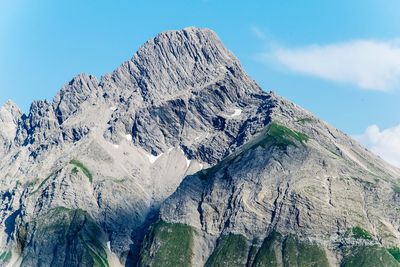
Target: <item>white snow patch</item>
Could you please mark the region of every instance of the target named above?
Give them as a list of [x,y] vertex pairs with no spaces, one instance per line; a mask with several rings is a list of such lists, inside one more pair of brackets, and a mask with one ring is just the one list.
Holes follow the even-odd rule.
[[120,148],[118,147],[120,146],[115,144],[112,146],[116,149]]
[[127,141],[131,142],[132,140],[132,135],[128,134],[126,136]]
[[168,149],[168,153],[169,153],[175,148],[173,147],[172,147]]
[[235,109],[233,114],[229,115],[230,118],[236,117],[241,115],[242,111],[241,109]]
[[114,111],[118,109],[114,106],[109,108],[111,109],[110,110],[114,112]]
[[161,154],[157,156],[151,155],[153,154],[146,154],[146,155],[148,158],[151,164],[152,164],[163,154]]
[[204,167],[204,166],[201,162],[199,165],[201,171]]
[[180,148],[180,152],[183,153],[181,154],[185,156],[186,164],[188,168],[191,162],[192,161],[187,158],[186,157],[186,156],[183,150],[181,149],[183,148]]
[[187,168],[190,166],[191,160],[190,160],[186,158],[185,157],[186,161]]
[[108,252],[107,253],[108,263],[110,267],[121,267],[123,266],[120,261],[117,255],[111,251],[111,245],[109,240],[107,243]]

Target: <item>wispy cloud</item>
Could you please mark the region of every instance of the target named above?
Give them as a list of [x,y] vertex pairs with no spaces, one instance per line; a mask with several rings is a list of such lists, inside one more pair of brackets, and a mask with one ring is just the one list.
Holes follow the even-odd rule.
[[266,40],[267,38],[267,37],[263,30],[261,30],[258,26],[254,25],[253,24],[250,28],[250,30],[258,39],[262,40]]
[[399,40],[384,41],[368,40],[358,40],[346,42],[321,45],[314,45],[290,48],[279,46],[261,55],[262,60],[269,65],[272,61],[277,62],[293,72],[317,77],[340,83],[353,84],[363,89],[383,91],[388,91],[400,86],[400,44]]
[[353,137],[370,149],[372,151],[390,163],[396,166],[400,167],[400,124],[392,128],[388,128],[381,131],[377,125],[372,125],[367,128],[363,134],[354,136]]

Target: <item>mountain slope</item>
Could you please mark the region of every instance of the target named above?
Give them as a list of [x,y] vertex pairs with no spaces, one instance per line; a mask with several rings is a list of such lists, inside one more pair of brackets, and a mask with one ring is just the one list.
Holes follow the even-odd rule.
[[182,30],[161,33],[144,44],[132,58],[99,80],[92,75],[80,74],[64,86],[52,101],[34,101],[28,114],[23,114],[11,101],[0,110],[0,157],[0,184],[1,206],[0,263],[12,266],[90,266],[205,265],[214,266],[255,265],[299,266],[351,264],[364,255],[378,255],[379,259],[396,266],[394,256],[399,246],[399,217],[398,213],[400,172],[363,148],[341,132],[327,125],[306,111],[271,92],[266,93],[246,75],[239,62],[222,44],[214,32],[208,29],[186,28]]
[[[4,160],[0,163],[2,201],[0,246],[1,251],[12,252],[12,261],[25,262],[27,257],[38,260],[38,250],[30,250],[27,243],[20,238],[21,232],[35,241],[37,229],[29,227],[39,217],[46,217],[56,209],[83,210],[100,227],[112,252],[117,254],[122,263],[135,256],[146,225],[156,218],[160,203],[174,191],[184,177],[221,160],[266,123],[254,123],[253,128],[245,127],[248,119],[260,120],[255,108],[268,97],[244,72],[236,58],[224,47],[214,32],[204,29],[189,28],[182,30],[162,33],[143,45],[135,55],[111,74],[106,75],[99,80],[90,75],[80,74],[64,86],[52,101],[34,101],[28,114],[21,114],[15,106],[9,103],[2,109],[2,130],[10,129],[1,134],[4,146],[0,153]],[[41,263],[50,266],[55,258],[67,258],[69,253],[67,248],[62,254],[50,254]],[[56,245],[59,239],[55,235],[49,242]],[[40,264],[30,259],[30,265]]]
[[[400,217],[399,212],[399,171],[364,149],[344,134],[327,125],[299,107],[276,96],[276,103],[270,115],[270,123],[264,131],[237,151],[213,167],[186,178],[177,190],[161,207],[161,221],[192,226],[194,237],[191,260],[193,265],[230,266],[326,266],[332,265],[355,266],[399,266],[390,252],[399,246]],[[366,257],[370,253],[376,253],[379,260],[360,262],[360,258]],[[241,247],[227,248],[226,242],[232,246],[241,242]],[[235,262],[229,262],[234,256],[238,257]],[[278,233],[279,239],[275,240]]]

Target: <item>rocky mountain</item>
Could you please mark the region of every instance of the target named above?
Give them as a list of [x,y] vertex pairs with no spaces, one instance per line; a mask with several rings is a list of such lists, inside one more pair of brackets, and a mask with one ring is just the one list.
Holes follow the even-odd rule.
[[144,44],[131,59],[98,80],[92,75],[80,74],[64,86],[52,101],[35,101],[27,114],[23,114],[14,103],[8,102],[0,111],[0,199],[0,266],[303,266],[400,266],[400,171],[366,150],[348,136],[328,125],[303,109],[271,92],[267,93],[248,77],[237,59],[226,49],[213,31],[206,29],[186,28],[182,30],[161,33]]

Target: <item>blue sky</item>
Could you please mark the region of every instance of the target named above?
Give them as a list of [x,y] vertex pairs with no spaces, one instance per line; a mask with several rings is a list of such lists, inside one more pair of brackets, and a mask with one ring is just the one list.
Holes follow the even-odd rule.
[[[266,91],[271,89],[310,110],[326,121],[347,133],[355,135],[372,149],[380,142],[387,144],[396,143],[395,149],[400,151],[400,31],[399,0],[352,0],[322,1],[318,0],[266,1],[226,1],[218,0],[176,1],[131,1],[125,0],[113,1],[67,0],[61,1],[39,0],[0,0],[0,104],[11,98],[27,112],[32,99],[51,99],[62,86],[78,73],[89,73],[98,76],[111,71],[124,61],[130,58],[140,45],[160,31],[183,28],[187,26],[207,27],[215,30],[225,44],[240,60],[251,77],[257,81]],[[379,126],[378,131],[367,131],[373,126]],[[395,153],[394,158],[400,155]]]

